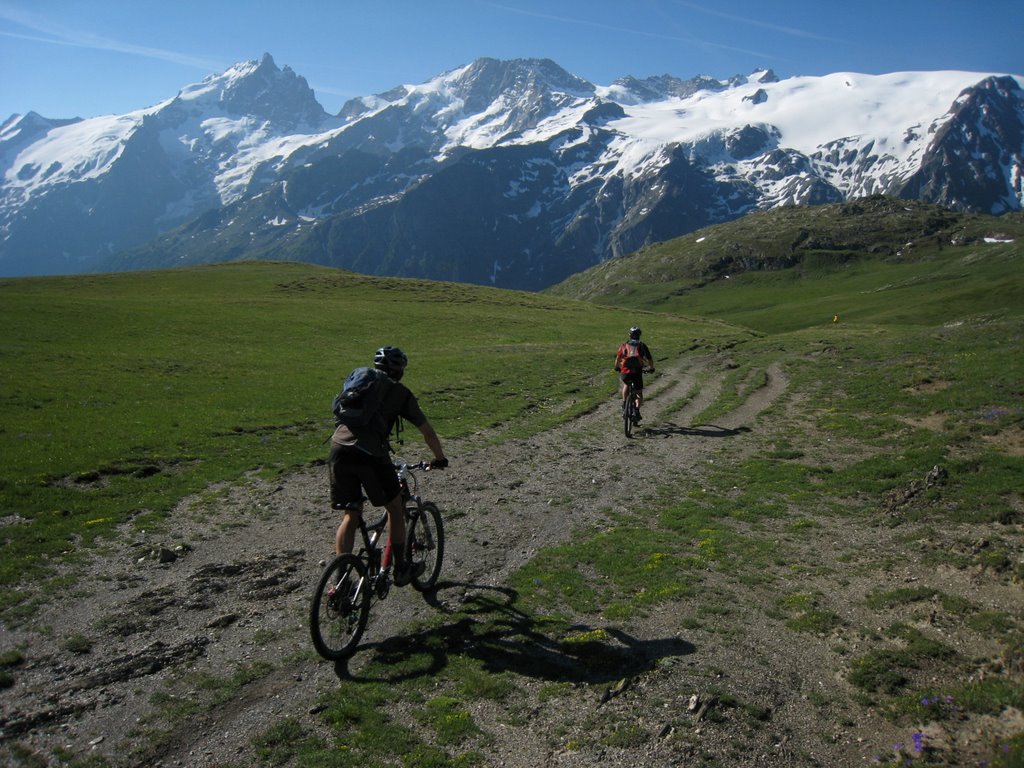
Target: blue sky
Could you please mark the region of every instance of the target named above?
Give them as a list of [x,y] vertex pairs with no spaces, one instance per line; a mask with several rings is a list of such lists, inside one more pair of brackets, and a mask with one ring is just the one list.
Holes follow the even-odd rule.
[[334,114],[348,98],[382,92],[401,83],[417,84],[478,58],[551,58],[571,72],[602,86],[623,75],[729,76],[769,67],[782,77],[849,71],[875,74],[894,71],[947,69],[1024,74],[1024,18],[1019,0],[856,0],[759,1],[675,0],[379,0],[292,0],[286,3],[261,0],[0,0],[0,120],[31,110],[52,118],[122,113],[156,104],[206,76],[266,53],[307,79],[324,108]]

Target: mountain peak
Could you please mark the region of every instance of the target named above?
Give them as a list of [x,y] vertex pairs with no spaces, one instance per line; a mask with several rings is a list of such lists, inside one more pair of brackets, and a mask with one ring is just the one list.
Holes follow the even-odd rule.
[[686,99],[702,91],[717,92],[751,83],[769,84],[780,82],[777,76],[772,69],[757,69],[749,75],[736,75],[724,80],[705,75],[698,75],[688,79],[682,79],[668,74],[640,79],[633,76],[627,76],[617,79],[610,87],[601,90],[610,98],[625,104],[639,104],[660,101],[667,99]]
[[11,156],[30,144],[44,136],[53,129],[82,122],[81,118],[61,119],[53,119],[45,118],[34,111],[30,111],[24,115],[14,114],[0,126],[0,153]]
[[10,131],[43,128],[47,129],[80,122],[82,118],[54,119],[47,118],[34,111],[30,111],[24,115],[15,114],[10,116],[0,127],[0,136],[4,136]]
[[525,59],[501,60],[490,58],[479,58],[469,65],[449,73],[441,78],[466,101],[466,108],[472,111],[491,103],[502,94],[515,93],[523,95],[556,94],[587,98],[594,96],[595,87],[591,83],[568,72],[550,59]]
[[631,76],[620,77],[606,90],[611,99],[628,104],[635,104],[659,101],[671,98],[685,99],[701,91],[720,91],[726,88],[727,84],[715,78],[700,75],[687,80],[666,74],[642,79]]
[[568,72],[553,61],[545,58],[502,60],[484,57],[416,86],[403,85],[373,97],[355,98],[344,105],[338,116],[350,124],[387,112],[389,125],[376,127],[372,132],[374,143],[383,140],[391,147],[419,142],[432,151],[443,152],[455,146],[480,147],[501,144],[530,131],[560,111],[593,101],[597,90],[593,84]]
[[464,70],[467,76],[477,78],[500,76],[506,78],[526,78],[535,83],[556,89],[582,91],[592,90],[593,86],[585,80],[569,72],[549,58],[524,58],[508,60],[500,60],[486,57],[478,59]]
[[280,70],[270,53],[265,53],[260,59],[237,63],[221,74],[209,76],[201,82],[182,90],[178,97],[183,101],[214,101],[229,114],[248,115],[272,121],[286,128],[319,125],[327,116],[305,79],[286,66]]
[[748,77],[748,81],[765,84],[768,83],[776,83],[781,81],[771,68],[768,69],[760,70],[756,70]]

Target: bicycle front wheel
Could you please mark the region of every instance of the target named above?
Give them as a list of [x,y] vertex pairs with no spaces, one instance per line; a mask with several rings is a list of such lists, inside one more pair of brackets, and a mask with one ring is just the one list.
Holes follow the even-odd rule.
[[313,644],[319,654],[326,659],[334,661],[349,657],[354,653],[368,621],[372,590],[365,563],[359,558],[350,554],[336,556],[327,566],[320,579],[312,600],[310,612],[310,625]]
[[425,591],[434,587],[441,571],[444,551],[444,533],[440,509],[432,502],[425,502],[417,509],[410,510],[410,523],[407,534],[410,552],[410,563],[422,562],[425,567],[423,573],[418,577],[413,579],[413,586],[420,591]]

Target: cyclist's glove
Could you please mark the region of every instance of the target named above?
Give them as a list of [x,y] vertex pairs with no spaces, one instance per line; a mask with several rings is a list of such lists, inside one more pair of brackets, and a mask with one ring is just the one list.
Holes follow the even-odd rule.
[[448,467],[450,461],[446,458],[442,458],[440,459],[435,459],[430,462],[430,467],[433,469],[442,469]]

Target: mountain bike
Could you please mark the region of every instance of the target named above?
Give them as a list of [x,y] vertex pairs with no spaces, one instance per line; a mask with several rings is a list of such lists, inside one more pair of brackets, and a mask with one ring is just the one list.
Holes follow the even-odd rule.
[[[626,398],[622,407],[622,414],[624,433],[627,438],[631,438],[634,427],[638,425],[641,417],[638,399],[638,392],[632,382],[627,382],[627,387]],[[650,369],[644,369],[644,372],[650,373]]]
[[[369,621],[371,604],[386,599],[392,585],[392,571],[393,561],[390,541],[381,547],[381,539],[386,536],[387,514],[383,509],[380,518],[368,526],[363,515],[359,517],[359,539],[362,548],[356,553],[338,555],[328,563],[319,580],[311,602],[310,625],[313,644],[319,654],[326,659],[334,661],[349,657],[354,653]],[[415,464],[396,463],[395,468],[399,478],[406,516],[407,556],[410,563],[424,563],[424,571],[411,582],[416,590],[423,592],[434,587],[440,573],[444,551],[444,534],[440,509],[432,502],[423,500],[416,492],[416,470],[430,470],[429,461]]]

